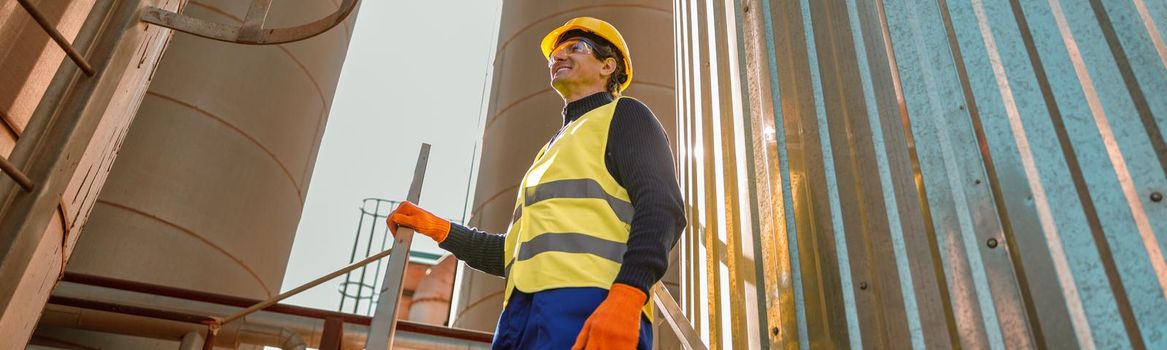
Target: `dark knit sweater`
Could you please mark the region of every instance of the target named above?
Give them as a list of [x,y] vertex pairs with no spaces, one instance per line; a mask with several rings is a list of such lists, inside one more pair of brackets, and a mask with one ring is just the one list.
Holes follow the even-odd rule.
[[[685,225],[683,203],[676,180],[672,157],[666,134],[659,122],[647,106],[637,100],[625,99],[618,102],[610,127],[605,158],[606,168],[616,181],[628,191],[635,212],[631,224],[631,230],[621,268],[614,282],[628,284],[649,294],[650,287],[663,276],[668,266],[667,256]],[[505,237],[452,223],[450,234],[440,245],[473,268],[498,276],[503,276]],[[607,93],[598,93],[567,104],[563,111],[563,126],[567,125],[587,112],[611,102],[613,98]],[[558,131],[552,140],[559,136]]]

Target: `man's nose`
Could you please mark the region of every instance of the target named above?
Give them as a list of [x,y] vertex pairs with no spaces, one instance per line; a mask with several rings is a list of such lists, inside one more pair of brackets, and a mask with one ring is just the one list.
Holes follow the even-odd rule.
[[567,50],[558,50],[554,52],[553,52],[549,58],[549,66],[552,65],[557,62],[561,61],[566,60],[567,56],[568,55],[564,52]]

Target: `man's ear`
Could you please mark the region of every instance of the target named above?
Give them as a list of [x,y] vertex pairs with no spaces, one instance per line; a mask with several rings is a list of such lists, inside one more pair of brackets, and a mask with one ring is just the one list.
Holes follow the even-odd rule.
[[613,74],[617,67],[617,63],[615,58],[610,57],[605,59],[600,71],[603,76],[609,76]]

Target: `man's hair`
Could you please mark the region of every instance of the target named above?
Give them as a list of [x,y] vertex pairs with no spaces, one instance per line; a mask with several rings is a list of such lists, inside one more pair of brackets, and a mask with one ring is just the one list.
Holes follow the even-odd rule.
[[628,78],[627,73],[622,54],[617,48],[607,40],[597,35],[581,30],[576,29],[567,31],[560,36],[559,42],[575,37],[580,37],[588,39],[598,46],[593,48],[593,56],[602,61],[608,58],[614,58],[616,62],[616,68],[609,77],[605,86],[606,90],[614,97],[619,96],[619,91],[620,87]]

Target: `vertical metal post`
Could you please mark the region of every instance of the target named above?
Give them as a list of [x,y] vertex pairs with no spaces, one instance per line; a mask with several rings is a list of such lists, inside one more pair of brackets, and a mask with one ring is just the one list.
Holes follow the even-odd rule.
[[[359,221],[350,257],[350,264],[355,261],[356,254],[359,242],[359,238],[361,227],[363,224],[364,215],[363,202],[360,209],[361,213],[359,217]],[[345,302],[349,295],[348,293],[349,289],[349,284],[351,284],[351,272],[346,274],[345,281],[342,285],[341,299],[338,311],[344,312]],[[354,299],[354,303],[353,314],[356,310],[356,304],[359,303],[359,297]],[[358,284],[358,294],[361,287]]]
[[[371,249],[375,232],[377,215],[380,209],[381,203],[379,200],[374,200],[375,206],[372,216],[372,221],[367,239],[365,257],[373,253]],[[354,301],[353,313],[358,313],[360,303],[363,298],[366,282],[366,274],[369,267],[366,266],[361,268],[359,278],[360,284],[357,292],[357,296]],[[366,307],[365,315],[372,310],[373,297],[374,291],[370,291],[369,303]],[[362,222],[364,214],[368,214],[363,203],[362,208]],[[357,239],[360,240],[359,233]],[[374,288],[370,285],[370,289]],[[374,280],[377,278],[374,275]],[[376,264],[379,266],[379,262]]]
[[326,317],[324,326],[318,350],[342,350],[343,330],[344,323],[343,319],[336,317]]
[[208,329],[204,338],[204,341],[202,349],[205,350],[214,350],[214,344],[216,340],[217,335],[217,331],[212,328],[208,328]]
[[[403,227],[395,234],[395,243],[391,252],[386,274],[380,290],[375,314],[372,321],[366,346],[366,350],[386,350],[391,349],[395,332],[396,318],[398,311],[398,302],[402,294],[403,280],[414,231]],[[430,148],[429,144],[423,143],[420,152],[414,174],[413,180],[407,196],[408,201],[417,203],[419,199]]]

